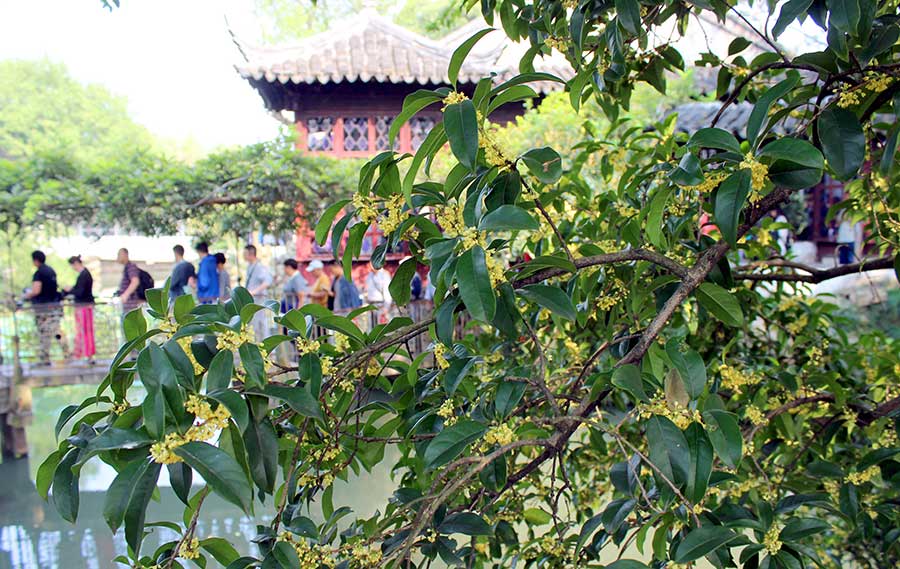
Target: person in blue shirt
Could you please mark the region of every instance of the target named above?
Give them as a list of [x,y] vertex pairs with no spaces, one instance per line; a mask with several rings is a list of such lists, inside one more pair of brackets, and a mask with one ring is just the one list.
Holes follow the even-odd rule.
[[197,296],[200,303],[205,304],[215,303],[219,295],[219,280],[217,268],[216,258],[209,254],[209,248],[207,242],[200,242],[195,247],[200,259],[197,272]]

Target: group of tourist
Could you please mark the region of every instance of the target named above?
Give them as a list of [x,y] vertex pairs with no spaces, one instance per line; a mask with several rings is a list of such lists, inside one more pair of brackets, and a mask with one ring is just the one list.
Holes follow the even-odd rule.
[[[48,265],[45,253],[35,250],[31,255],[35,270],[30,287],[23,293],[23,300],[32,302],[39,341],[38,365],[50,365],[50,350],[56,341],[67,356],[91,361],[95,354],[93,277],[79,256],[72,256],[67,261],[77,276],[71,287],[59,286],[55,270]],[[371,267],[361,284],[362,294],[353,279],[346,279],[341,263],[323,263],[320,259],[307,262],[305,277],[296,259],[289,258],[282,262],[284,276],[281,280],[280,311],[284,313],[309,303],[316,303],[335,311],[350,311],[366,302],[377,306],[376,317],[386,318],[392,304],[390,291],[391,273],[383,267]],[[169,279],[169,296],[172,301],[183,295],[193,295],[198,303],[209,304],[228,300],[231,296],[231,276],[226,268],[227,257],[222,252],[211,254],[207,242],[200,242],[195,247],[199,260],[196,267],[184,258],[185,248],[175,244],[173,251],[175,261]],[[130,260],[129,251],[123,248],[118,251],[117,262],[122,265],[122,276],[116,293],[125,315],[145,302],[147,290],[154,287],[153,277]],[[244,278],[239,280],[258,304],[277,299],[272,292],[276,282],[270,270],[258,259],[256,246],[249,244],[244,247],[243,258],[247,265]],[[73,347],[69,354],[61,329],[62,300],[70,296],[74,304],[75,326]],[[271,333],[269,319],[261,312],[255,315],[252,324],[257,338],[264,338]],[[410,283],[412,299],[427,298],[430,288],[425,289],[417,272]]]

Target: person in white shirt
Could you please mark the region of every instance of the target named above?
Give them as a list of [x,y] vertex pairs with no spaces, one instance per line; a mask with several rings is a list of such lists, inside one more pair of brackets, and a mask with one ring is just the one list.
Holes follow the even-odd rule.
[[389,291],[389,287],[391,280],[391,273],[382,266],[379,270],[370,264],[370,271],[366,278],[365,289],[366,298],[367,302],[380,307],[379,311],[382,317],[386,318],[390,310],[392,303],[392,298]]
[[[248,265],[246,274],[245,285],[248,291],[253,297],[255,303],[261,304],[269,298],[269,289],[274,281],[270,270],[258,261],[256,247],[250,243],[244,247],[243,256]],[[254,316],[251,323],[253,327],[257,341],[261,341],[270,335],[269,316],[268,311],[258,311]]]

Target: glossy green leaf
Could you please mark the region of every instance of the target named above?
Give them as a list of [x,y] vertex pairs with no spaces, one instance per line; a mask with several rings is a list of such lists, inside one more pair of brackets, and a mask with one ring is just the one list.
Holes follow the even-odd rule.
[[820,114],[818,121],[819,136],[822,144],[822,149],[828,165],[838,180],[848,180],[856,176],[865,159],[866,151],[866,137],[858,119],[854,113],[846,109],[841,108],[836,105],[832,105]]
[[709,127],[702,128],[693,133],[687,144],[688,148],[709,148],[723,150],[742,154],[740,144],[732,133],[720,128]]
[[750,191],[751,176],[749,171],[742,169],[730,175],[719,187],[715,197],[714,216],[717,225],[723,236],[732,247],[736,246],[737,236],[741,213]]
[[214,492],[227,501],[239,507],[246,513],[250,514],[252,501],[252,492],[242,469],[233,458],[221,450],[207,443],[201,442],[190,442],[176,449],[175,453],[201,475]]
[[442,100],[444,96],[433,91],[421,89],[407,95],[404,99],[403,104],[400,112],[392,122],[389,131],[389,138],[392,145],[400,131],[401,127],[418,112],[427,107]]
[[722,322],[729,326],[736,327],[741,327],[744,323],[744,316],[740,304],[734,295],[725,289],[713,283],[706,282],[700,284],[695,292],[697,299],[701,306]]
[[812,0],[790,0],[782,5],[779,15],[772,29],[772,36],[776,39],[780,36],[791,23],[799,17],[804,16],[812,3]]
[[680,349],[679,343],[675,341],[669,341],[666,345],[666,353],[675,368],[678,372],[684,385],[685,390],[691,399],[697,399],[704,391],[707,381],[707,376],[705,364],[702,358],[696,351],[689,349],[683,352]]
[[446,106],[443,113],[443,124],[453,154],[462,165],[470,170],[474,170],[479,146],[478,121],[473,103],[469,99],[464,101]]
[[73,448],[67,452],[59,462],[53,476],[51,501],[62,518],[74,524],[78,516],[79,504],[79,472],[75,466],[80,454],[79,449]]
[[686,563],[700,558],[712,552],[736,538],[737,534],[730,529],[720,526],[707,525],[691,531],[677,547],[674,558],[675,563]]
[[712,471],[713,459],[713,448],[709,438],[701,425],[695,422],[690,424],[684,433],[690,455],[690,459],[685,497],[692,503],[701,503],[706,493]]
[[536,230],[541,226],[534,217],[525,210],[515,205],[506,204],[500,206],[483,217],[479,225],[479,229],[490,231],[523,230]]
[[394,274],[389,285],[389,291],[394,302],[402,307],[409,303],[411,296],[411,282],[416,272],[417,262],[414,258],[410,258],[400,263]]
[[572,321],[576,320],[577,314],[575,307],[568,295],[561,289],[555,286],[540,284],[528,285],[516,291],[520,296],[548,310],[552,313],[565,319]]
[[266,387],[265,392],[268,396],[282,401],[286,403],[295,411],[303,416],[320,419],[322,418],[322,413],[318,400],[314,398],[307,388],[299,386],[291,387],[272,385]]
[[676,184],[683,186],[694,186],[699,184],[703,181],[704,177],[699,159],[691,152],[686,152],[682,157],[678,164],[669,174],[669,179]]
[[562,177],[562,159],[558,152],[552,148],[548,147],[543,147],[530,150],[521,155],[520,159],[528,169],[530,173],[536,177],[539,181],[545,184],[555,184]]
[[448,68],[448,78],[451,85],[457,82],[459,71],[465,59],[478,41],[484,36],[495,30],[492,28],[486,28],[475,33],[459,45],[452,54]]
[[743,439],[737,419],[734,414],[721,410],[710,409],[703,412],[704,423],[707,427],[707,433],[716,453],[723,462],[731,468],[736,468],[742,458],[743,446]]
[[458,533],[471,536],[490,535],[493,533],[490,526],[481,516],[471,512],[457,512],[446,517],[436,529],[443,534],[451,534]]
[[458,259],[456,270],[456,277],[460,296],[468,311],[474,319],[488,323],[493,319],[496,309],[496,300],[486,265],[485,252],[480,246],[476,246],[463,253]]
[[798,84],[800,79],[799,74],[795,73],[790,73],[787,78],[769,89],[761,95],[754,106],[748,119],[746,131],[746,138],[751,146],[755,146],[758,137],[769,115],[769,111],[773,103],[785,96],[788,93]]
[[637,0],[615,0],[614,3],[619,22],[626,31],[634,35],[638,34],[642,28],[640,12],[640,5]]
[[327,208],[320,216],[315,228],[315,238],[317,244],[323,246],[329,234],[332,229],[333,222],[338,213],[352,201],[348,199],[338,201]]
[[764,162],[768,162],[768,177],[775,185],[791,189],[802,189],[814,186],[821,180],[824,168],[824,158],[821,152],[808,142],[800,139],[786,137],[773,141],[762,148],[757,157]]
[[613,385],[628,392],[634,402],[649,402],[649,398],[644,389],[641,373],[639,368],[633,364],[626,364],[615,369],[611,380]]
[[209,366],[206,376],[206,389],[207,393],[229,388],[234,372],[234,354],[229,350],[220,350],[213,358]]
[[246,373],[246,382],[248,387],[261,387],[265,385],[267,381],[264,362],[259,348],[256,344],[244,343],[239,348],[239,353],[242,364]]
[[466,447],[481,438],[486,430],[485,425],[469,420],[464,419],[450,427],[446,428],[430,441],[424,452],[424,459],[427,468],[434,469],[449,463],[461,454]]

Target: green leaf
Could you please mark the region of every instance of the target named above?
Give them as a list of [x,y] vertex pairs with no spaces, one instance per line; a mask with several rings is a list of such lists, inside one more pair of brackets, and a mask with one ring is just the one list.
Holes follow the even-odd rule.
[[562,158],[552,147],[542,147],[529,150],[519,157],[533,175],[541,182],[545,184],[554,184],[562,177]]
[[516,85],[502,92],[490,102],[488,106],[486,116],[490,116],[492,112],[506,104],[517,101],[537,98],[538,94],[530,87],[526,85]]
[[76,465],[80,452],[78,448],[73,448],[60,460],[55,470],[53,477],[51,500],[60,516],[71,523],[76,523],[79,507],[79,474]]
[[753,45],[751,41],[743,37],[737,37],[729,44],[728,51],[729,56],[738,54],[751,45]]
[[478,122],[475,107],[469,99],[464,101],[446,106],[443,113],[443,124],[453,154],[462,165],[471,171],[475,169],[479,145]]
[[700,184],[704,179],[700,161],[692,152],[686,152],[682,157],[678,165],[669,174],[669,178],[672,182],[681,186],[694,186]]
[[401,306],[404,306],[409,303],[411,296],[411,282],[415,274],[417,266],[417,261],[413,258],[409,258],[400,264],[394,274],[389,285],[389,291],[394,302]]
[[274,569],[301,569],[301,563],[297,552],[289,543],[282,541],[277,541],[271,551],[271,555],[278,564],[278,568],[272,566],[264,563],[264,566]]
[[440,533],[447,535],[457,533],[471,536],[490,535],[493,533],[489,524],[483,518],[476,514],[471,512],[458,512],[448,516],[440,524],[437,529]]
[[640,12],[640,6],[637,0],[615,0],[615,6],[619,21],[624,29],[631,34],[636,35],[641,31],[642,27]]
[[731,468],[736,468],[742,458],[742,446],[743,440],[737,419],[734,414],[722,410],[708,409],[703,414],[704,421],[707,426],[707,432],[714,450],[722,461]]
[[732,133],[720,128],[713,128],[709,127],[700,129],[693,134],[687,143],[687,147],[691,149],[696,148],[710,148],[723,150],[739,154],[743,154],[740,144]]
[[145,446],[149,446],[153,441],[143,432],[131,429],[126,429],[113,427],[109,427],[103,431],[89,442],[85,450],[89,452],[97,452],[115,449],[133,449]]
[[209,553],[210,553],[217,562],[224,567],[226,567],[240,558],[240,555],[231,543],[227,539],[213,537],[200,540],[200,546]]
[[56,470],[63,455],[62,451],[56,450],[49,455],[40,466],[36,474],[36,488],[38,493],[45,501],[48,500],[48,493]]
[[900,135],[900,124],[895,124],[893,128],[892,128],[884,145],[882,157],[879,167],[880,173],[884,176],[889,176],[893,167],[896,162],[895,157],[898,146],[898,135]]
[[137,339],[147,332],[147,323],[142,308],[138,308],[127,313],[123,321],[123,326],[126,340],[131,341]]
[[246,401],[238,392],[227,389],[220,389],[209,393],[208,396],[225,406],[242,432],[248,427],[250,419]]
[[265,390],[266,395],[273,398],[278,399],[286,403],[296,412],[304,416],[319,419],[323,417],[318,400],[304,387],[287,387],[275,385],[268,385]]
[[733,327],[741,327],[744,322],[744,316],[740,305],[733,294],[718,285],[712,283],[706,282],[700,284],[696,291],[696,296],[700,305],[706,309],[718,319],[727,325]]
[[829,166],[837,179],[846,181],[856,176],[865,158],[866,150],[866,138],[859,121],[854,113],[846,109],[831,105],[818,117],[818,130],[823,152]]
[[628,392],[635,402],[649,402],[649,398],[644,389],[640,370],[635,364],[626,364],[615,369],[613,373],[611,381],[613,385]]
[[541,284],[527,285],[517,291],[519,295],[540,306],[547,309],[552,313],[563,318],[571,321],[575,321],[577,317],[576,309],[570,297],[561,288],[554,286]]
[[550,523],[552,520],[552,515],[548,512],[540,508],[535,507],[526,509],[522,514],[525,521],[532,525],[544,525]]
[[139,555],[140,549],[144,536],[144,528],[147,508],[155,490],[161,467],[159,463],[145,461],[145,468],[137,474],[136,478],[131,481],[132,488],[124,515],[125,535],[126,541],[134,552],[136,556]]
[[515,205],[505,204],[490,212],[482,218],[478,229],[490,231],[523,230],[537,230],[541,225],[525,210]]
[[783,5],[771,33],[776,40],[791,23],[799,17],[804,16],[809,8],[812,4],[812,0],[790,0]]
[[434,469],[449,463],[462,453],[465,448],[482,437],[486,430],[485,425],[469,420],[462,420],[454,425],[445,429],[433,438],[425,450],[424,457],[426,468]]
[[442,100],[443,96],[435,91],[420,89],[406,96],[404,99],[401,111],[392,122],[389,131],[389,140],[393,144],[402,126],[412,117],[417,113],[428,106]]
[[244,343],[239,348],[239,353],[242,364],[246,372],[247,379],[246,383],[248,387],[263,387],[267,381],[263,358],[257,345],[250,343]]
[[251,422],[242,438],[247,454],[251,477],[256,485],[264,492],[272,493],[277,475],[278,445],[278,439],[271,421],[266,418],[260,421],[258,419]]
[[787,542],[795,541],[831,529],[831,524],[823,520],[815,518],[799,518],[789,521],[782,529],[780,535],[781,540]]
[[671,340],[666,345],[666,352],[673,365],[684,383],[685,390],[691,399],[697,399],[704,391],[707,381],[707,376],[705,364],[698,353],[690,349],[683,353],[681,352],[677,341]]
[[333,221],[336,216],[345,206],[352,201],[349,199],[343,199],[329,206],[321,215],[315,227],[315,239],[319,246],[323,246],[332,228]]
[[713,447],[704,429],[697,423],[690,423],[684,434],[687,441],[690,459],[685,497],[691,502],[695,504],[702,502],[707,490],[712,469],[713,457]]
[[448,78],[451,85],[456,84],[459,71],[464,61],[476,43],[485,35],[495,30],[492,28],[487,28],[477,32],[471,36],[456,48],[452,54],[448,68]]
[[[682,432],[669,419],[654,415],[647,420],[646,427],[646,435],[649,445],[649,458],[669,481],[680,487],[687,480],[690,458],[686,440]],[[672,493],[668,485],[664,480],[658,479],[657,484],[663,492]],[[654,473],[658,478],[660,473]]]
[[504,418],[514,411],[519,402],[522,398],[527,387],[527,383],[519,381],[511,381],[505,380],[498,386],[494,401],[495,410],[499,418]]
[[457,259],[456,276],[460,297],[473,319],[488,323],[493,319],[496,309],[496,300],[486,265],[485,252],[480,246],[475,246],[464,253]]
[[177,448],[174,453],[182,458],[186,463],[199,473],[211,488],[215,492],[227,501],[239,507],[247,514],[251,514],[252,496],[251,488],[240,465],[229,455],[223,451],[205,442],[190,442]]
[[783,137],[764,146],[758,154],[758,158],[764,162],[769,162],[768,178],[776,185],[790,189],[803,189],[814,186],[821,180],[824,167],[824,158],[821,152],[807,141],[789,137]]
[[746,134],[746,139],[753,148],[757,142],[757,138],[764,124],[769,115],[769,111],[773,103],[783,97],[795,87],[801,78],[798,73],[790,73],[787,78],[769,89],[763,94],[759,98],[754,106],[748,119]]
[[751,176],[748,170],[742,169],[730,175],[719,187],[715,195],[714,215],[716,223],[723,236],[732,247],[736,246],[740,215],[750,190]]
[[220,350],[213,358],[209,366],[206,378],[206,392],[209,393],[220,390],[229,388],[234,374],[234,354],[229,350]]
[[720,526],[707,525],[691,531],[677,547],[674,558],[675,563],[686,563],[701,558],[736,538],[738,534],[728,528]]
[[620,559],[608,565],[606,565],[606,569],[648,569],[647,565],[638,561],[627,559]]
[[829,13],[829,24],[833,26],[838,30],[844,33],[855,35],[861,14],[859,0],[827,0],[827,5]]

